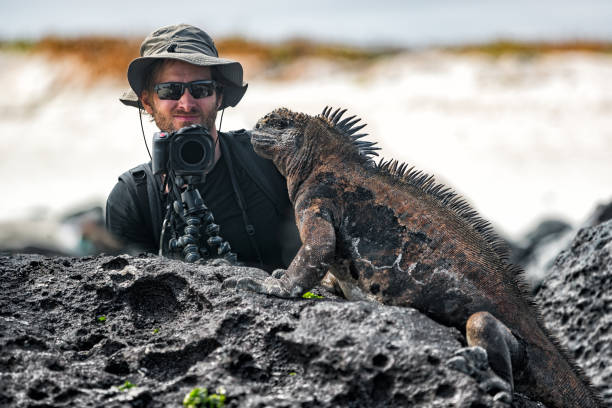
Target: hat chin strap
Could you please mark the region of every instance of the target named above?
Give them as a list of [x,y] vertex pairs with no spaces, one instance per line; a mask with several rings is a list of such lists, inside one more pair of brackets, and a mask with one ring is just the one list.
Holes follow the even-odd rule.
[[152,161],[152,156],[147,143],[146,138],[144,131],[143,123],[142,118],[142,106],[139,99],[138,104],[138,109],[139,117],[141,128],[142,133],[144,142],[149,156]]
[[221,112],[222,112],[221,114],[218,130],[218,132],[221,132],[221,129],[223,118],[225,108],[223,108]]

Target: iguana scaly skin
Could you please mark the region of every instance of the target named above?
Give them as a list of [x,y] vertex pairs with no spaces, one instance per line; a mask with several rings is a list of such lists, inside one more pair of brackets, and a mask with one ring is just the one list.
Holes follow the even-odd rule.
[[227,284],[281,297],[298,297],[319,283],[328,270],[337,278],[348,299],[368,299],[386,304],[416,308],[440,323],[457,328],[466,334],[468,344],[485,348],[494,371],[518,390],[552,407],[598,407],[600,402],[579,370],[563,354],[545,330],[518,277],[518,269],[508,264],[503,247],[490,228],[462,199],[427,175],[393,161],[374,163],[369,156],[376,153],[372,143],[357,140],[366,135],[355,133],[365,125],[356,126],[359,120],[352,117],[340,120],[344,112],[327,109],[315,117],[279,108],[259,121],[252,133],[252,144],[259,155],[272,160],[286,179],[303,245],[281,279],[270,277],[264,280],[245,278]]

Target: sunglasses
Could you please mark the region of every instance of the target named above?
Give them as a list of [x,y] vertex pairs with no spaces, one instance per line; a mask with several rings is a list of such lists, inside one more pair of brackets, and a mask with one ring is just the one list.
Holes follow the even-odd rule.
[[156,84],[153,88],[161,100],[179,100],[187,87],[192,97],[198,99],[207,97],[212,95],[219,86],[217,82],[213,80],[199,80],[185,83],[183,82],[168,82]]

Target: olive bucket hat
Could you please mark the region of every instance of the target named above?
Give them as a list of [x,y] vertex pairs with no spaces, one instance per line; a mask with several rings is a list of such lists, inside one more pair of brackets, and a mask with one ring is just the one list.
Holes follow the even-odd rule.
[[216,79],[223,84],[223,100],[219,109],[223,109],[229,106],[236,106],[243,96],[247,89],[247,84],[243,82],[243,68],[239,62],[218,57],[218,52],[211,37],[201,29],[187,24],[180,24],[160,28],[148,36],[141,44],[140,53],[141,57],[134,59],[129,65],[127,75],[131,89],[123,94],[120,101],[126,105],[136,107],[141,107],[138,97],[143,89],[146,74],[148,69],[158,59],[171,59],[183,61],[197,66],[215,66],[217,72],[221,77]]

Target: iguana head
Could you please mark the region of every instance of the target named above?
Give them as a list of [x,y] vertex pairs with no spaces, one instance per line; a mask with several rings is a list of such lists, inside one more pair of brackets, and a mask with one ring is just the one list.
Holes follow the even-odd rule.
[[262,157],[272,160],[282,174],[286,176],[287,165],[299,150],[302,146],[304,138],[304,130],[308,122],[309,116],[299,113],[293,112],[285,108],[279,108],[268,114],[258,121],[251,133],[251,142],[256,153]]
[[321,115],[311,116],[284,108],[277,109],[260,119],[251,133],[251,141],[256,153],[262,157],[272,160],[280,172],[286,177],[299,173],[306,173],[315,160],[322,161],[337,159],[343,161],[355,156],[369,159],[369,155],[376,155],[377,147],[372,147],[375,143],[371,142],[359,141],[365,134],[354,134],[366,125],[353,126],[360,120],[353,116],[339,121],[345,110],[337,110],[332,113],[332,109],[326,107]]

